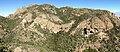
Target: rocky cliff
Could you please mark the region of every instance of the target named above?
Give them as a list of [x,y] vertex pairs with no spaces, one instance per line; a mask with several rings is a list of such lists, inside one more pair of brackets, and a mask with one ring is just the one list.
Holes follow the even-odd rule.
[[40,5],[32,4],[27,7],[20,8],[13,14],[8,15],[10,16],[4,17],[0,16],[0,51],[9,52],[119,52],[120,50],[120,28],[120,20],[119,18],[115,16],[115,14],[109,11],[105,10],[99,10],[84,8],[80,8],[64,7],[58,8],[52,5],[46,4]]

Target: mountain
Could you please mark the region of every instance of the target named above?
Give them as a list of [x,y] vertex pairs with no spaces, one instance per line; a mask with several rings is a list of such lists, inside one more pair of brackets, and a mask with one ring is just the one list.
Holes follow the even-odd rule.
[[48,4],[39,5],[35,4],[32,4],[27,7],[18,8],[14,14],[10,14],[9,16],[5,17],[0,16],[0,51],[3,52],[119,52],[120,50],[120,19],[117,19],[119,18],[115,16],[115,14],[109,11],[105,10],[99,10],[84,8],[80,8],[64,7],[58,8],[52,5]]

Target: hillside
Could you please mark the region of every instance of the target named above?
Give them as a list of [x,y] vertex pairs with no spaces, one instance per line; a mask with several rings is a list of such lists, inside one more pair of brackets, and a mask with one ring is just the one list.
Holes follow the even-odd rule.
[[52,5],[46,4],[40,5],[32,4],[27,7],[18,8],[14,14],[10,14],[9,16],[5,17],[0,16],[0,51],[3,52],[120,52],[120,19],[113,13],[109,11],[105,10],[99,10],[84,8],[77,8],[67,7],[69,6],[58,8]]

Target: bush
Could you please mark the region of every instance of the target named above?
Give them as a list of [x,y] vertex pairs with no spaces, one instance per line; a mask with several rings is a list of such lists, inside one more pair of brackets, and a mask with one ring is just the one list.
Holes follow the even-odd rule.
[[4,44],[5,44],[3,40],[1,38],[0,41],[0,52],[11,52],[10,48],[9,50],[8,47],[5,46]]
[[86,49],[82,52],[99,52],[95,49],[94,49],[88,48],[90,49]]
[[64,52],[73,52],[77,43],[81,41],[78,40],[79,36],[75,36],[71,35],[67,32],[66,32],[61,31],[57,33],[53,33],[51,37],[49,38],[52,38],[48,40],[50,40],[49,45],[50,49],[55,50],[53,51]]
[[10,30],[17,26],[21,21],[23,19],[18,19],[20,18],[16,19],[8,19],[7,23],[8,27],[9,30],[10,28]]
[[107,35],[113,36],[114,34],[117,35],[120,31],[120,26],[115,26],[117,27],[114,27],[111,29],[105,32],[109,34]]

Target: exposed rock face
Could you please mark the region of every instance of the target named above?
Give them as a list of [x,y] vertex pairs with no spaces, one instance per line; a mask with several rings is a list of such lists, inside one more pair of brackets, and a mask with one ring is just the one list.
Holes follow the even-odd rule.
[[[4,17],[0,18],[0,38],[2,41],[3,39],[5,43],[0,45],[4,45],[9,49],[14,52],[82,52],[87,50],[88,49],[92,49],[98,51],[103,52],[103,49],[105,52],[109,51],[111,52],[116,51],[120,51],[119,42],[120,37],[119,36],[118,34],[120,34],[119,32],[120,28],[119,27],[120,23],[120,19],[117,17],[111,12],[104,10],[98,10],[83,8],[79,8],[65,7],[57,8],[54,6],[48,4],[40,5],[32,4],[27,7],[23,7],[22,9],[18,9],[15,13],[5,18]],[[115,44],[111,42],[115,42],[116,43],[115,45],[116,47],[111,46]],[[111,32],[113,33],[111,36]],[[110,46],[112,47],[108,48]],[[113,40],[116,39],[118,40]],[[115,33],[114,31],[115,29]],[[3,20],[5,21],[2,21]],[[8,43],[10,44],[7,44]],[[111,49],[112,48],[114,49]]]
[[21,10],[21,8],[18,8],[16,12],[15,13],[15,14],[19,14],[25,12],[27,10],[24,6]]
[[19,47],[18,47],[14,49],[14,52],[22,52],[22,49]]
[[30,8],[38,5],[34,4],[32,4],[27,7]]
[[[91,33],[102,32],[110,29],[113,28],[113,25],[111,21],[109,20],[111,19],[106,19],[106,22],[102,20],[97,17],[92,17],[94,18],[91,18],[87,20],[80,23],[80,28],[86,29],[85,32],[86,30],[89,34],[91,31]],[[90,32],[88,32],[88,31],[89,31]],[[87,33],[86,32],[86,34],[87,34]]]

